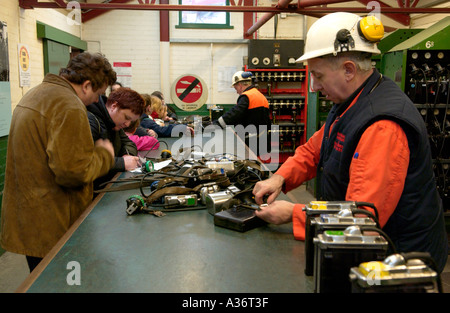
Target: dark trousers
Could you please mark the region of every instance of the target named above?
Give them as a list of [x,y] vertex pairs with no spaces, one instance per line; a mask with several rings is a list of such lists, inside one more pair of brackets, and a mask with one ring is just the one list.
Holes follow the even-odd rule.
[[30,256],[26,256],[27,261],[29,269],[30,269],[30,274],[34,269],[40,262],[43,258],[34,257]]

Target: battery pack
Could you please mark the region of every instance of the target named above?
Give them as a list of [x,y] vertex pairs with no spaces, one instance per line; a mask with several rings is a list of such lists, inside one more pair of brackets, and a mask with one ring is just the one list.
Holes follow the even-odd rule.
[[305,275],[309,276],[313,276],[313,270],[314,260],[313,262],[314,248],[313,239],[315,236],[315,229],[311,225],[311,220],[316,217],[320,216],[322,214],[338,213],[342,209],[346,207],[351,207],[355,203],[350,201],[346,202],[327,201],[312,201],[303,208],[305,212],[306,217],[305,224],[305,255],[313,257],[306,257],[305,262]]
[[356,210],[361,206],[365,206],[373,208],[375,215],[373,218],[378,221],[378,217],[377,210],[373,203],[350,201],[312,201],[303,208],[306,216],[305,227],[305,255],[307,256],[305,262],[305,269],[304,271],[306,276],[313,276],[313,257],[309,257],[314,255],[314,247],[313,240],[317,234],[315,227],[311,224],[313,219],[323,214],[336,214],[343,211],[352,211]]
[[309,239],[311,242],[312,249],[305,250],[305,274],[309,276],[313,275],[314,259],[314,247],[312,242],[315,237],[322,233],[326,230],[343,230],[350,226],[367,226],[374,227],[378,225],[372,218],[366,217],[355,217],[350,209],[344,209],[335,214],[322,214],[319,216],[310,218]]
[[319,293],[351,293],[351,284],[349,278],[350,268],[357,266],[361,263],[373,260],[377,261],[382,260],[387,256],[388,242],[381,235],[364,235],[358,226],[351,226],[344,230],[327,230],[317,236],[314,240],[314,292]]
[[[393,254],[381,261],[375,261],[365,262],[356,267],[352,267],[349,276],[352,286],[352,293],[442,293],[442,287],[439,275],[436,270],[425,263],[424,259],[431,259],[428,253],[417,253],[413,252],[404,254]],[[421,257],[425,254],[425,258]]]
[[262,226],[267,224],[266,222],[254,215],[254,210],[237,206],[233,206],[232,208],[225,210],[219,212],[214,214],[214,225],[238,231],[243,232]]
[[234,162],[230,161],[219,161],[221,162],[213,161],[209,161],[205,163],[208,168],[213,169],[222,169],[226,171],[230,171],[234,170]]
[[228,186],[226,190],[219,191],[212,193],[207,194],[205,197],[205,202],[208,213],[212,215],[223,210],[229,209],[231,202],[230,200],[234,197],[234,195],[240,192],[240,189],[234,186]]
[[172,195],[168,196],[164,196],[164,204],[172,206],[187,206],[191,207],[197,205],[197,196],[195,195]]

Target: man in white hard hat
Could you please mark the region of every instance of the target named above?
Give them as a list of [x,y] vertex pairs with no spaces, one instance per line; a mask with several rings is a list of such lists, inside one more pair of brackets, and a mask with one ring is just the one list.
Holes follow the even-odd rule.
[[262,203],[263,196],[268,196],[268,206],[257,212],[257,216],[271,223],[280,224],[293,221],[294,237],[299,240],[305,239],[305,213],[301,210],[305,205],[275,200],[281,191],[288,192],[310,179],[317,177],[319,182],[317,193],[318,200],[340,201],[357,201],[373,203],[378,210],[380,227],[391,238],[399,252],[429,252],[441,272],[444,267],[449,253],[442,204],[436,187],[427,132],[424,122],[411,101],[392,80],[383,76],[371,66],[371,55],[379,52],[376,42],[382,38],[384,31],[380,21],[371,16],[364,18],[348,13],[335,13],[324,16],[312,25],[307,35],[304,54],[297,62],[307,61],[312,80],[311,85],[314,90],[320,92],[335,104],[329,113],[325,125],[312,136],[306,144],[297,148],[295,155],[287,160],[271,178],[256,184],[253,192],[258,203]]
[[[237,104],[217,120],[212,123],[224,128],[231,126],[243,125],[244,129],[250,131],[244,135],[246,143],[258,156],[260,152],[271,152],[266,150],[269,144],[267,134],[271,124],[268,102],[266,98],[252,83],[252,72],[237,71],[232,78],[232,85],[238,94]],[[252,136],[258,137],[258,141],[250,141]],[[260,149],[259,144],[266,145],[264,149]],[[256,143],[257,147],[252,146]]]

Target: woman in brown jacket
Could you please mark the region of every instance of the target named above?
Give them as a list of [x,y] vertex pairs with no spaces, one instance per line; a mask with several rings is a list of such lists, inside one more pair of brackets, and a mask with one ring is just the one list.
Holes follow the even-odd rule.
[[91,134],[87,114],[86,106],[96,100],[117,77],[107,59],[103,55],[97,54],[82,53],[73,58],[66,68],[60,70],[60,75],[47,74],[42,83],[25,94],[15,109],[12,118],[8,142],[1,222],[1,245],[8,251],[26,255],[31,271],[51,249],[86,208],[92,199],[94,179],[107,173],[114,163],[112,143],[103,139],[94,143]]

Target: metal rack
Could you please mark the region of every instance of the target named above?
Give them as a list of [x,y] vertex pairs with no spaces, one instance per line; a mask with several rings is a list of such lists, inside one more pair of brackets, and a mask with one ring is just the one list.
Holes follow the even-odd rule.
[[272,130],[278,132],[279,137],[279,141],[277,146],[272,145],[272,149],[277,149],[279,153],[279,163],[283,163],[288,157],[294,154],[296,148],[306,142],[306,130],[307,88],[307,68],[289,69],[280,68],[276,69],[248,69],[246,66],[245,70],[252,72],[255,78],[255,84],[260,91],[265,95],[269,103],[272,125],[278,125],[278,130]]

